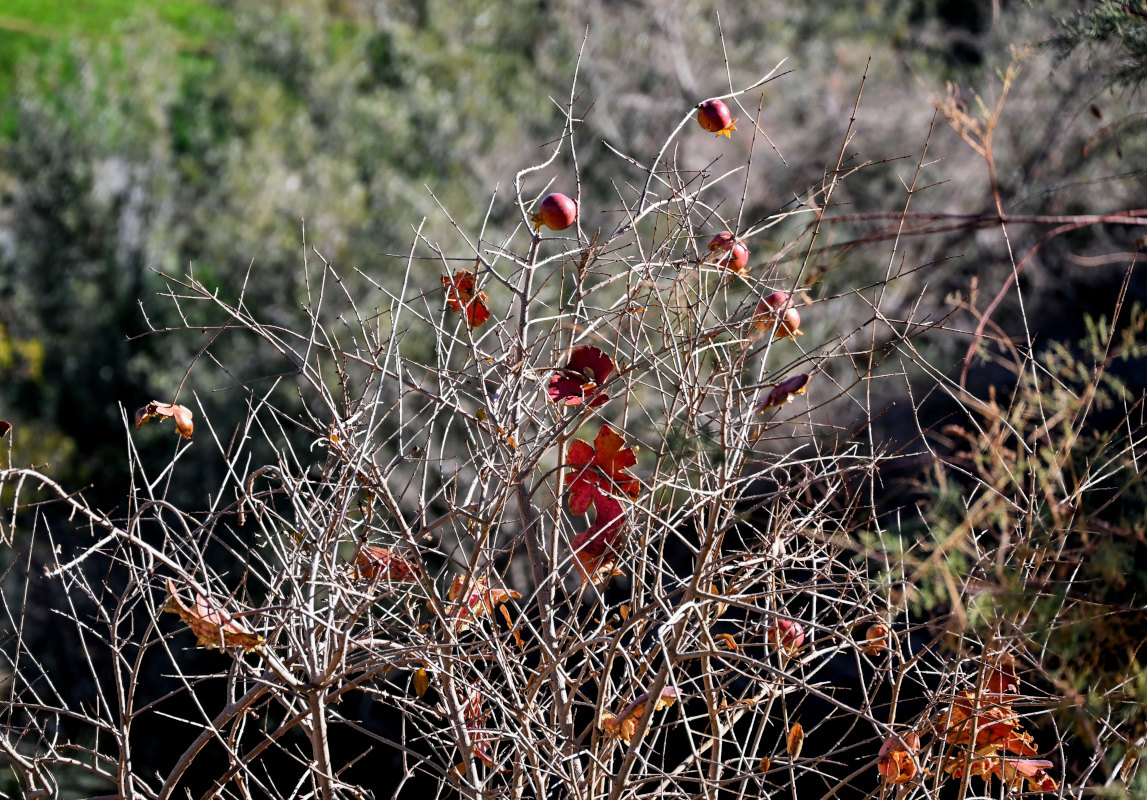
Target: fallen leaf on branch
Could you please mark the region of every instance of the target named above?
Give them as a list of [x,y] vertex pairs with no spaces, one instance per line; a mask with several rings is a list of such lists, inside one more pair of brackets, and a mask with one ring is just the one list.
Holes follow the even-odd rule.
[[375,546],[364,546],[355,558],[355,564],[361,577],[367,580],[376,580],[403,583],[418,582],[423,574],[415,563],[385,547]]
[[448,593],[448,600],[459,603],[455,625],[458,632],[468,630],[478,617],[491,614],[494,608],[512,599],[520,598],[521,594],[516,591],[489,587],[486,579],[469,579],[464,575],[459,575],[453,581]]
[[563,404],[567,406],[577,406],[585,403],[592,407],[596,407],[606,402],[609,398],[600,388],[615,368],[613,362],[600,348],[590,346],[581,346],[573,349],[567,367],[551,377],[547,393],[551,402]]
[[242,620],[238,619],[225,609],[220,602],[197,592],[192,606],[187,604],[179,597],[172,579],[167,579],[168,600],[162,610],[178,615],[196,635],[199,645],[207,649],[240,647],[249,652],[259,649],[264,643],[264,638],[251,630]]
[[786,749],[790,759],[794,759],[798,758],[803,747],[804,735],[803,728],[800,723],[794,723],[789,732],[786,743]]
[[174,420],[177,433],[187,440],[191,440],[193,432],[192,411],[185,406],[159,402],[160,401],[151,401],[144,407],[138,410],[135,415],[135,426],[137,430],[144,424],[153,419],[161,419],[170,418]]
[[894,785],[904,784],[911,780],[919,771],[913,755],[920,749],[920,738],[915,732],[909,732],[901,736],[892,736],[885,740],[879,753],[877,768],[880,774],[885,781]]
[[598,495],[620,493],[635,499],[640,492],[640,481],[625,470],[637,464],[636,447],[623,448],[624,439],[607,424],[602,424],[592,446],[582,439],[575,439],[571,442],[568,455],[569,463],[578,468],[570,473],[569,495],[570,509],[574,514],[585,514]]
[[490,319],[491,314],[486,304],[488,300],[487,295],[481,291],[476,291],[476,277],[471,271],[463,270],[452,276],[441,276],[441,281],[446,293],[446,301],[450,309],[457,312],[465,312],[468,324],[472,327],[478,327]]

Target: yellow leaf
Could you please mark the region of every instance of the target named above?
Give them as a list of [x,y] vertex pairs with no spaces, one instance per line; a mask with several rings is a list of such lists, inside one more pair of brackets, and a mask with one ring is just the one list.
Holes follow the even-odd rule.
[[413,685],[417,697],[422,698],[429,686],[429,678],[425,668],[420,668],[414,673],[413,680]]

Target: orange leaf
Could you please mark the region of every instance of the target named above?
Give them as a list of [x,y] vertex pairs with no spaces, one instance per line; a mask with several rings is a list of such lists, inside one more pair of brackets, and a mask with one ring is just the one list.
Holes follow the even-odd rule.
[[1008,706],[989,703],[986,698],[977,698],[972,692],[964,692],[956,696],[946,716],[946,727],[941,736],[949,743],[955,745],[971,746],[973,729],[975,733],[974,749],[978,751],[986,747],[996,749],[1001,748],[1019,755],[1035,755],[1036,751],[1031,735],[1022,730],[1020,718]]
[[877,768],[882,777],[886,782],[896,785],[907,783],[918,773],[918,767],[912,755],[920,749],[920,738],[915,732],[910,732],[901,736],[891,736],[883,744],[879,753]]
[[718,644],[723,644],[725,648],[733,652],[739,652],[739,647],[734,637],[728,633],[722,633],[714,635],[714,638]]
[[[502,604],[513,598],[520,598],[521,594],[513,590],[490,589],[485,578],[468,580],[466,576],[458,575],[452,583],[448,595],[449,601],[460,603],[457,611],[456,630],[460,632],[469,629],[477,617],[491,614],[495,606]],[[461,598],[465,592],[465,599]]]
[[446,292],[446,301],[451,310],[459,312],[465,311],[468,323],[473,327],[478,327],[490,319],[491,314],[486,305],[488,299],[486,294],[481,291],[476,291],[476,278],[473,272],[461,270],[452,277],[446,276],[441,276],[441,281]]
[[636,732],[638,722],[641,714],[632,714],[623,719],[619,719],[611,713],[603,711],[601,722],[601,729],[609,738],[620,738],[626,745],[630,744]]
[[199,645],[207,649],[231,647],[241,647],[248,652],[259,649],[265,643],[263,637],[255,633],[241,620],[236,618],[222,607],[220,603],[212,598],[196,593],[193,607],[188,605],[178,596],[174,583],[169,578],[167,582],[168,598],[163,610],[177,615],[186,623],[196,635]]
[[177,433],[189,441],[192,437],[193,433],[192,411],[184,406],[165,403],[157,401],[151,401],[144,407],[138,410],[135,415],[135,426],[138,430],[144,424],[152,419],[174,418]]
[[795,759],[799,757],[803,745],[804,737],[803,727],[798,723],[794,723],[791,728],[787,738],[786,747],[788,754],[791,759]]
[[[639,720],[643,717],[646,703],[650,700],[650,693],[645,693],[631,702],[617,715],[607,712],[603,712],[600,725],[603,732],[610,738],[619,738],[627,744],[631,742],[636,732]],[[672,686],[668,686],[663,689],[654,706],[654,711],[662,710],[674,704],[679,696],[679,690]]]

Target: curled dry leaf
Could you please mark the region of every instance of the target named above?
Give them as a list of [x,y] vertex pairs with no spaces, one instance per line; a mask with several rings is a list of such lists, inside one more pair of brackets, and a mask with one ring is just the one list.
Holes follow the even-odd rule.
[[642,712],[638,710],[623,719],[609,712],[603,712],[600,727],[602,731],[607,737],[621,739],[626,745],[630,744],[635,734]]
[[794,723],[789,732],[786,743],[786,749],[790,759],[794,759],[798,758],[803,747],[804,735],[803,728],[800,723]]
[[481,291],[476,291],[476,276],[468,270],[461,270],[452,277],[448,276],[441,276],[441,281],[446,293],[446,301],[450,309],[457,312],[465,312],[468,324],[472,327],[478,327],[490,319],[491,314],[486,304],[488,300],[487,295]]
[[547,393],[551,402],[563,404],[567,406],[576,406],[585,403],[592,407],[596,407],[606,402],[609,398],[600,388],[615,368],[612,359],[596,346],[581,346],[573,349],[567,367],[551,377]]
[[144,424],[153,419],[172,418],[175,422],[176,432],[185,439],[191,440],[193,433],[192,411],[185,406],[165,403],[157,401],[151,401],[144,407],[138,410],[135,415],[135,426],[137,430]]
[[179,596],[172,580],[167,579],[168,598],[163,610],[178,615],[196,635],[199,645],[207,649],[235,647],[240,647],[249,652],[259,649],[265,643],[263,637],[253,632],[242,620],[235,617],[214,599],[195,592],[194,605],[187,605]]
[[459,575],[453,581],[448,593],[448,600],[458,603],[455,626],[459,632],[469,629],[478,617],[493,613],[494,608],[512,599],[520,598],[521,594],[513,590],[491,589],[485,578],[477,579],[468,579],[463,575]]
[[[640,720],[643,716],[645,707],[650,699],[650,693],[646,692],[627,705],[616,715],[609,712],[603,712],[601,719],[600,728],[607,737],[621,739],[626,745],[630,744],[636,732]],[[679,690],[673,686],[666,686],[659,695],[655,704],[653,710],[658,711],[672,706],[679,699]]]
[[920,749],[920,736],[914,732],[909,732],[901,736],[894,736],[887,738],[880,749],[877,767],[880,774],[885,781],[894,785],[904,784],[911,780],[918,773],[918,767],[914,756]]
[[420,580],[423,574],[415,563],[385,547],[375,546],[364,546],[355,558],[355,565],[361,578],[368,580],[376,580],[403,583],[412,583]]
[[775,386],[756,410],[759,414],[789,402],[799,395],[805,394],[810,377],[808,374],[798,374],[786,379]]
[[739,647],[733,635],[728,633],[720,633],[714,635],[714,639],[717,644],[732,652],[739,652]]

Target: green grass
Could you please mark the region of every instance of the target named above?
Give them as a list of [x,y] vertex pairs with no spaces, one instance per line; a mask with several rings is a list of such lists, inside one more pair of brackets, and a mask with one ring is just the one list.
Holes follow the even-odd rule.
[[0,9],[0,29],[42,36],[80,35],[91,37],[113,36],[120,23],[144,12],[153,11],[165,22],[190,35],[200,37],[209,34],[203,27],[204,19],[213,18],[217,21],[227,16],[215,4],[201,0],[167,0],[158,4],[142,0],[7,0]]
[[197,50],[209,44],[214,36],[230,26],[229,14],[208,0],[165,0],[160,4],[147,0],[6,0],[0,7],[0,106],[5,102],[12,88],[20,62],[26,58],[35,57],[53,44],[78,38],[115,40],[131,28],[126,23],[152,15],[181,34],[180,49]]

